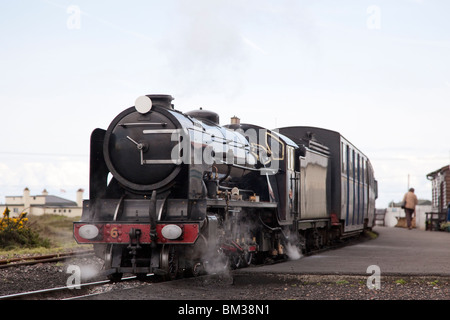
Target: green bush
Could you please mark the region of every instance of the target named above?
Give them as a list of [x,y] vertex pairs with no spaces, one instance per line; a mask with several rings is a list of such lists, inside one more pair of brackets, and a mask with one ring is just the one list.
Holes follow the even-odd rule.
[[50,247],[50,242],[48,239],[44,239],[40,238],[39,234],[27,226],[28,218],[26,218],[26,213],[22,212],[17,218],[10,218],[10,211],[7,207],[3,214],[3,216],[0,222],[0,248],[8,250],[18,247],[34,248],[35,247]]

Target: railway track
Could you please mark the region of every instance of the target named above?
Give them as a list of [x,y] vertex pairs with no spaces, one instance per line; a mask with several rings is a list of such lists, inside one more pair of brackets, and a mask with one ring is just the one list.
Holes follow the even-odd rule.
[[[132,283],[128,286],[139,286],[146,282],[153,282],[154,277],[149,277],[143,281],[141,279],[137,280],[135,276],[130,276],[117,283],[113,283],[109,280],[103,280],[78,284],[80,287],[75,289],[74,286],[68,285],[32,291],[21,292],[4,295],[0,295],[0,300],[22,300],[45,299],[53,299],[57,300],[74,299],[100,294],[112,290],[119,290],[126,286],[125,283],[135,281],[135,284]],[[49,263],[77,257],[84,257],[94,255],[93,249],[62,254],[57,254],[41,256],[36,256],[24,258],[16,258],[0,260],[0,269],[16,266],[43,263]],[[327,247],[304,255],[311,255],[332,249],[335,249],[353,243],[358,242],[358,239],[349,239],[332,247]],[[271,262],[274,263],[280,263],[285,260]],[[362,241],[368,238],[362,237]]]
[[40,263],[56,262],[70,258],[77,257],[82,257],[94,255],[94,250],[86,250],[84,251],[79,251],[62,253],[46,255],[25,257],[13,258],[4,259],[0,260],[0,269],[23,265],[30,265]]
[[[41,300],[48,299],[67,300],[71,300],[85,297],[100,294],[111,289],[115,286],[129,282],[136,281],[137,284],[143,284],[142,278],[138,281],[136,276],[124,277],[120,282],[114,283],[109,280],[104,280],[92,282],[82,283],[76,286],[75,285],[43,289],[39,290],[22,292],[0,296],[0,300]],[[148,274],[149,279],[154,274]],[[109,289],[104,287],[109,286]]]
[[[69,285],[61,286],[61,285],[49,288],[45,288],[45,284],[41,285],[45,289],[34,289],[27,291],[20,291],[4,294],[0,294],[0,300],[65,300],[78,299],[89,296],[101,294],[113,290],[117,290],[144,285],[148,283],[159,282],[162,280],[154,278],[152,274],[148,274],[146,278],[134,276],[125,277],[116,283],[109,280],[91,280],[91,282],[80,283],[76,285]],[[95,256],[93,250],[86,250],[74,252],[35,256],[11,258],[0,260],[0,269],[5,269],[36,264],[49,264],[68,259],[84,257]]]

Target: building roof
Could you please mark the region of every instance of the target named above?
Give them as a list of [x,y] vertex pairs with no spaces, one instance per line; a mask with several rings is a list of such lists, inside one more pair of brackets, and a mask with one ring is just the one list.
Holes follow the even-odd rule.
[[438,173],[442,173],[448,170],[450,170],[450,165],[446,165],[448,166],[445,166],[428,174],[427,173],[427,177],[429,180],[433,180]]
[[[73,201],[56,196],[52,195],[31,195],[28,197],[33,198],[44,198],[44,204],[40,203],[41,204],[31,203],[30,206],[35,207],[78,207],[77,202]],[[23,196],[7,196],[5,197],[6,201],[5,205],[7,206],[11,206],[24,205],[24,203],[19,204],[17,203],[8,203],[8,198],[22,198],[23,200]]]
[[63,207],[68,207],[72,206],[77,207],[77,203],[73,201],[69,200],[56,196],[51,195],[47,195],[46,197],[45,195],[45,206],[50,207],[48,206]]

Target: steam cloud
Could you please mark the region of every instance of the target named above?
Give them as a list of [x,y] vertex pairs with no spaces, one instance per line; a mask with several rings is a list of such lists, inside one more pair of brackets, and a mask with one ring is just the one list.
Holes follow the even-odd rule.
[[298,247],[289,243],[285,246],[286,254],[287,254],[289,258],[289,260],[297,260],[301,258],[302,256],[302,255]]

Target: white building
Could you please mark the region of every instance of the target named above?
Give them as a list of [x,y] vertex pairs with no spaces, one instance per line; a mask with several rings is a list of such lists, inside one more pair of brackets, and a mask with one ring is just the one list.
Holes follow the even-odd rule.
[[57,214],[72,217],[81,216],[84,189],[80,189],[77,191],[76,202],[62,198],[57,196],[51,195],[44,189],[41,195],[30,195],[30,189],[24,188],[23,195],[17,196],[5,196],[5,204],[0,204],[0,214],[4,213],[5,207],[9,208],[11,217],[16,216],[25,211],[30,215]]
[[[378,220],[382,218],[380,214],[380,218],[375,221],[377,225],[381,225],[389,227],[406,227],[406,219],[405,210],[401,208],[402,202],[395,203],[392,201],[387,209],[377,209],[377,211],[384,212],[384,220]],[[432,211],[431,201],[427,200],[419,199],[418,205],[416,206],[415,219],[415,227],[422,230],[426,230],[426,213]]]
[[[404,209],[397,207],[390,207],[386,209],[386,213],[384,222],[386,227],[395,227],[397,226],[406,227],[406,222],[405,213]],[[431,212],[431,205],[416,205],[415,224],[416,228],[422,230],[426,230],[426,212]]]

